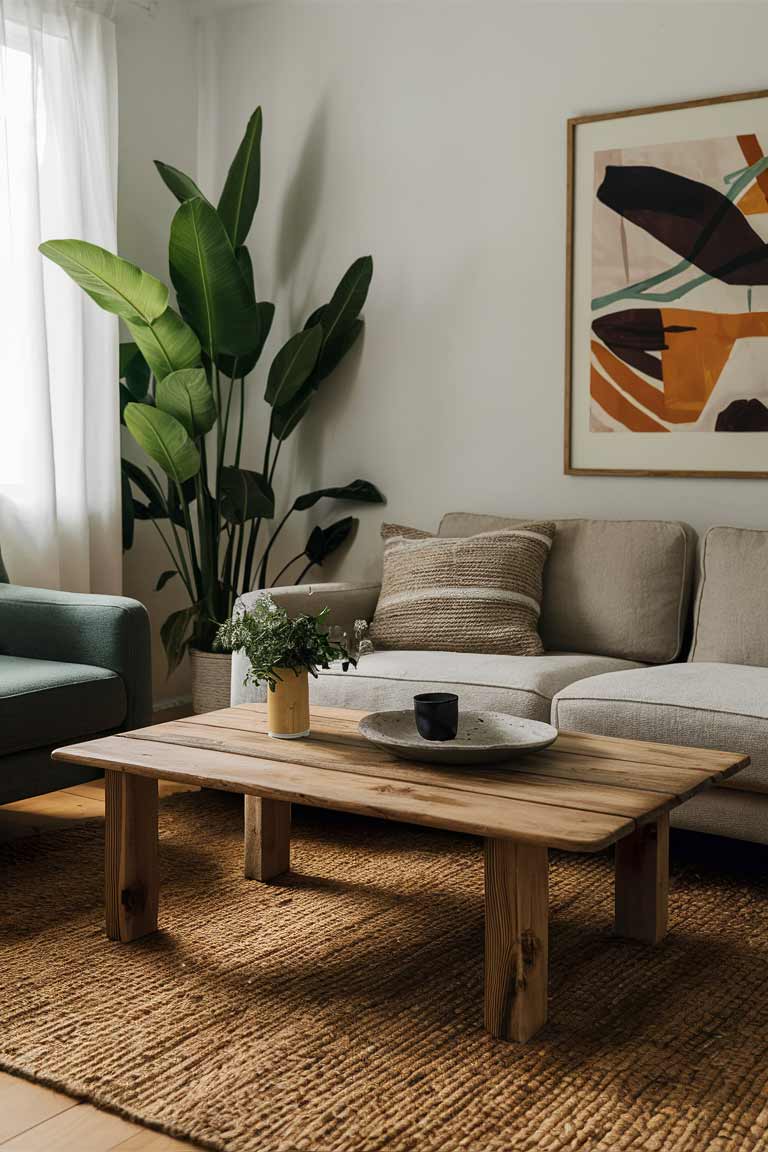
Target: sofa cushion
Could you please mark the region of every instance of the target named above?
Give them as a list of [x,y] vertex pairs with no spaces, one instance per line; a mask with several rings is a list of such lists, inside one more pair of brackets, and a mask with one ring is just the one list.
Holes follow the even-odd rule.
[[750,754],[753,763],[723,785],[768,792],[768,669],[721,663],[688,663],[618,672],[572,683],[559,692],[552,704],[552,722],[563,729],[642,740]]
[[[695,538],[692,528],[679,522],[569,519],[555,521],[556,533],[544,575],[544,588],[539,628],[545,648],[549,650],[598,653],[646,663],[666,663],[679,658],[682,649],[691,584]],[[464,536],[503,528],[521,522],[516,519],[453,512],[442,518],[439,536]]]
[[439,538],[386,524],[381,532],[385,540],[381,591],[371,629],[372,641],[378,646],[394,649],[477,652],[537,656],[544,651],[537,629],[542,592],[542,574],[552,543],[554,525],[550,522],[527,523],[501,530],[458,539]]
[[701,552],[699,584],[694,619],[694,632],[690,660],[698,662],[721,662],[768,667],[768,597],[765,590],[768,577],[768,532],[723,527],[709,529],[704,539]]
[[[588,655],[547,653],[539,657],[510,656],[424,651],[380,651],[362,657],[356,670],[331,669],[321,673],[317,680],[310,679],[310,700],[320,705],[360,709],[368,711],[411,707],[414,694],[424,691],[456,691],[462,708],[493,710],[545,721],[549,721],[551,700],[559,689],[576,679],[634,666],[625,661]],[[236,654],[233,660],[232,703],[263,698],[263,691],[243,686]]]
[[126,716],[127,704],[125,689],[121,678],[111,671],[93,666],[0,655],[0,755],[47,746],[56,743],[118,728]]

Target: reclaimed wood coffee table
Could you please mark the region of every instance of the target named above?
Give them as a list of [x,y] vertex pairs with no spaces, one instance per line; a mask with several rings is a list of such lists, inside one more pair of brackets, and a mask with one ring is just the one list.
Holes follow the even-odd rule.
[[615,843],[615,925],[618,934],[654,944],[667,933],[669,811],[694,794],[747,766],[750,758],[738,754],[563,732],[551,747],[500,766],[451,768],[404,762],[368,744],[356,729],[363,712],[313,707],[311,737],[293,741],[274,740],[267,736],[266,705],[244,705],[61,748],[53,758],[106,770],[106,925],[109,938],[127,942],[157,930],[158,904],[157,782],[160,778],[245,794],[245,875],[266,882],[289,870],[291,801],[484,836],[485,840],[485,1027],[495,1036],[524,1042],[542,1027],[547,1017],[548,921],[548,848],[595,853]]

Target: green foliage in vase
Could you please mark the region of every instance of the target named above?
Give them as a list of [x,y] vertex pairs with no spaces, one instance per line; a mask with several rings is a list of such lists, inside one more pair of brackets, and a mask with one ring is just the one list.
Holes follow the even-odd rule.
[[327,669],[332,661],[341,660],[344,667],[356,663],[344,649],[330,641],[324,630],[324,622],[329,610],[324,607],[316,616],[303,615],[290,619],[286,610],[266,593],[258,598],[248,613],[235,615],[218,629],[214,646],[225,651],[243,650],[249,662],[244,684],[266,682],[273,691],[280,679],[280,670],[289,669],[297,673],[305,669],[316,678],[320,668]]
[[[162,539],[172,565],[158,576],[158,590],[178,576],[190,604],[167,618],[161,633],[172,671],[191,645],[210,652],[220,624],[230,618],[235,600],[244,591],[269,586],[272,550],[289,517],[324,500],[383,504],[384,497],[372,482],[360,479],[296,496],[275,526],[275,476],[281,447],[305,417],[318,390],[355,344],[364,326],[361,316],[374,268],[371,256],[356,258],[331,295],[276,352],[265,378],[266,430],[259,471],[243,467],[246,407],[252,387],[250,379],[270,333],[275,310],[273,303],[256,299],[252,263],[245,243],[258,204],[261,168],[262,111],[253,112],[215,207],[190,177],[167,163],[155,162],[159,175],[179,203],[170,228],[169,269],[177,307],[170,302],[168,286],[121,257],[79,239],[49,240],[39,250],[64,270],[99,306],[121,318],[133,339],[120,346],[120,420],[149,459],[143,467],[128,459],[122,461],[123,544],[131,548],[136,520],[150,520]],[[304,550],[282,567],[278,579],[300,563],[296,582],[349,539],[357,520],[349,516],[311,532]]]

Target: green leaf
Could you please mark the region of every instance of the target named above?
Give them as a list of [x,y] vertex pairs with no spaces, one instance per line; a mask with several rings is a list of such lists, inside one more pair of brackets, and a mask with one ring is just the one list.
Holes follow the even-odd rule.
[[173,166],[160,161],[153,161],[163,181],[179,202],[183,203],[187,200],[195,198],[206,198],[192,178]]
[[310,406],[314,395],[314,388],[305,388],[300,390],[287,405],[273,409],[271,429],[275,437],[280,441],[286,440],[303,418]]
[[249,250],[243,243],[235,248],[235,254],[238,265],[245,280],[251,292],[255,296],[255,286],[253,266]]
[[120,383],[119,386],[119,415],[120,423],[124,425],[124,411],[127,404],[133,402],[135,398],[133,397],[124,384]]
[[259,197],[260,183],[260,149],[262,129],[262,111],[259,106],[252,115],[248,123],[244,137],[229,170],[218,205],[218,211],[233,246],[236,247],[243,244],[249,232]]
[[287,404],[303,385],[315,366],[323,338],[323,329],[318,325],[292,336],[276,355],[269,372],[265,398],[270,405],[277,407]]
[[342,331],[334,342],[324,347],[321,353],[316,370],[313,374],[313,380],[316,386],[331,374],[357,341],[364,327],[364,323],[361,318],[356,318],[349,327]]
[[273,491],[266,477],[257,472],[233,467],[223,467],[220,478],[222,499],[221,506],[222,514],[228,522],[239,524],[249,521],[256,517],[270,518],[274,516],[275,499]]
[[121,458],[121,470],[123,477],[131,481],[147,499],[147,505],[137,504],[143,512],[136,518],[145,519],[161,519],[166,517],[164,501],[160,490],[153,479],[148,475],[137,465],[126,458]]
[[314,326],[322,323],[322,317],[327,305],[321,305],[311,313],[304,325],[305,330]]
[[155,588],[156,591],[161,591],[171,579],[178,575],[177,570],[175,569],[163,571],[157,581]]
[[64,239],[45,242],[39,246],[40,252],[59,266],[104,310],[116,314],[127,322],[151,323],[162,315],[168,305],[168,289],[164,284],[135,265],[98,246],[80,240]]
[[127,322],[127,326],[147,363],[159,382],[171,372],[199,365],[201,356],[200,342],[194,332],[172,308],[168,307],[161,317],[150,325]]
[[156,400],[157,407],[175,417],[185,428],[190,437],[195,438],[208,432],[216,422],[217,412],[215,401],[204,368],[193,368],[173,372],[164,377],[157,385]]
[[134,538],[134,502],[129,480],[124,471],[121,476],[122,522],[122,545],[123,551],[128,551],[132,547]]
[[180,484],[196,475],[200,468],[201,462],[198,450],[181,423],[168,413],[146,404],[130,403],[125,408],[125,422],[135,440],[175,483]]
[[[176,486],[169,481],[167,497],[167,504],[171,520],[180,527],[185,528],[186,524],[182,504]],[[181,497],[188,507],[197,499],[196,484],[194,478],[190,478],[181,487]]]
[[165,649],[168,663],[168,676],[172,673],[179,665],[192,640],[192,635],[188,634],[191,627],[199,615],[199,605],[193,605],[170,614],[162,626],[160,632],[161,640]]
[[325,359],[331,355],[331,350],[358,315],[364,305],[373,273],[373,261],[371,256],[365,256],[354,261],[339,283],[331,299],[324,308],[319,321],[322,326],[324,335],[323,344],[318,367],[327,375],[325,368]]
[[269,302],[260,302],[256,305],[259,316],[259,342],[252,352],[239,357],[234,357],[223,354],[217,355],[216,362],[218,369],[231,379],[244,377],[253,371],[260,357],[269,334],[274,316],[275,306]]
[[358,522],[356,518],[346,517],[325,528],[317,527],[311,533],[305,548],[305,553],[311,564],[322,565],[325,559],[339,548],[347,539],[355,526]]
[[205,350],[213,359],[219,351],[239,356],[250,352],[260,343],[259,314],[255,302],[241,271],[223,224],[216,211],[206,200],[195,198],[182,204],[175,214],[171,227],[170,246],[171,274],[182,312],[196,331]]
[[119,374],[131,396],[136,400],[141,401],[145,399],[149,388],[150,370],[137,345],[132,342],[121,342],[119,349],[120,361]]
[[381,504],[385,502],[384,497],[375,485],[365,480],[357,479],[344,486],[324,488],[298,497],[294,502],[293,509],[297,511],[302,511],[314,506],[320,499],[327,498],[349,501]]

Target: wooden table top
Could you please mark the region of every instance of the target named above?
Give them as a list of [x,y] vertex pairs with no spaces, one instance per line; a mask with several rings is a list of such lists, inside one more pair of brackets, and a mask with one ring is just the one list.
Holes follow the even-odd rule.
[[364,711],[311,707],[312,736],[297,740],[277,740],[267,736],[266,705],[242,704],[230,708],[65,747],[55,751],[52,758],[85,765],[454,830],[577,851],[599,851],[703,789],[734,774],[750,762],[747,755],[564,732],[550,748],[499,765],[450,767],[403,761],[367,742],[357,730]]

